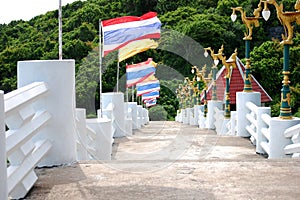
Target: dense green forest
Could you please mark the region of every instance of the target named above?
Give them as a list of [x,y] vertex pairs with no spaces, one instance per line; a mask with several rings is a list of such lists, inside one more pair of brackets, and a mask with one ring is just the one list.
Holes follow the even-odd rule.
[[[157,75],[162,81],[161,97],[158,102],[168,114],[168,119],[172,119],[175,115],[178,107],[175,90],[179,83],[186,76],[192,76],[190,71],[193,64],[200,67],[207,62],[203,60],[201,48],[209,46],[216,50],[224,43],[225,53],[228,57],[237,47],[240,59],[245,57],[243,40],[245,28],[239,16],[237,22],[233,23],[230,18],[232,12],[231,7],[242,6],[250,17],[260,0],[222,0],[218,1],[212,0],[179,0],[175,1],[161,0],[89,0],[83,2],[79,1],[63,6],[63,59],[76,59],[76,93],[77,107],[86,107],[88,114],[94,114],[99,103],[98,83],[99,75],[99,58],[98,54],[99,40],[99,19],[103,20],[128,15],[139,16],[149,11],[156,11],[162,23],[162,40],[159,49],[150,50],[135,56],[121,63],[121,85],[124,85],[125,64],[144,61],[150,56],[159,64]],[[58,11],[56,10],[33,18],[29,21],[13,21],[8,24],[0,24],[0,89],[7,92],[16,89],[17,61],[24,60],[58,59]],[[274,6],[268,6],[272,14],[268,22],[260,19],[260,26],[254,29],[251,45],[251,59],[252,73],[273,99],[271,103],[273,117],[279,115],[280,87],[281,89],[283,58],[283,46],[279,44],[281,38],[280,33],[276,35],[272,34],[276,28],[277,32],[281,30],[281,25],[277,18]],[[290,61],[292,101],[292,110],[294,114],[299,116],[300,100],[300,40],[299,27],[295,26],[294,31],[295,35],[294,42],[290,50]],[[103,92],[113,91],[116,84],[116,69],[117,63],[115,52],[104,58]],[[294,10],[295,0],[283,0],[284,10]],[[195,42],[188,43],[186,37]],[[172,70],[172,75],[167,74]]]

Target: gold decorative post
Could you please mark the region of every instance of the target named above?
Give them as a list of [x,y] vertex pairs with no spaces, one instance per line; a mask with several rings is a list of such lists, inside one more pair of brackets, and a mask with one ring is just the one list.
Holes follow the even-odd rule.
[[195,66],[192,67],[192,73],[196,75],[197,79],[198,93],[199,100],[199,104],[197,105],[200,105],[200,82],[202,81],[204,84],[204,90],[203,88],[204,94],[204,117],[208,116],[207,115],[208,110],[207,107],[207,86],[209,82],[211,79],[211,77],[209,77],[205,78],[206,69],[206,65],[205,64],[201,71]]
[[220,59],[222,62],[222,63],[226,68],[227,72],[225,76],[226,81],[225,100],[225,108],[224,117],[228,119],[229,117],[230,119],[230,99],[229,95],[230,95],[229,81],[231,74],[231,67],[236,67],[236,63],[237,49],[235,49],[235,51],[228,60],[226,60],[226,56],[221,55],[223,54],[224,47],[222,45],[218,52],[218,54],[214,54],[213,50],[209,47],[208,48],[204,48],[205,52],[205,56],[209,55],[208,54],[208,49],[211,53],[211,55],[214,60],[214,61],[218,60],[216,61],[218,62],[213,62],[217,65]]
[[244,33],[245,37],[242,39],[245,40],[245,52],[246,62],[244,78],[244,87],[243,91],[246,92],[252,92],[251,74],[250,55],[250,41],[252,40],[253,28],[254,27],[259,27],[259,23],[260,13],[262,9],[262,1],[260,1],[258,5],[258,8],[255,9],[253,13],[253,17],[247,17],[245,12],[242,7],[238,7],[232,8],[233,12],[231,16],[232,21],[234,22],[237,18],[236,11],[239,11],[241,14],[242,21],[246,27],[246,32]]
[[279,117],[282,119],[292,119],[292,115],[290,101],[290,90],[289,83],[290,85],[289,76],[290,73],[289,68],[289,51],[290,45],[294,44],[293,43],[292,38],[293,40],[293,25],[292,23],[296,22],[299,26],[300,24],[300,0],[297,0],[294,7],[296,11],[291,12],[287,12],[283,11],[283,4],[278,5],[276,1],[274,0],[267,0],[264,5],[265,6],[263,11],[262,14],[265,20],[268,20],[270,16],[270,12],[267,6],[269,4],[271,4],[275,6],[277,14],[277,17],[283,26],[284,28],[285,34],[282,35],[282,39],[281,44],[285,45],[284,46],[284,58],[283,73],[282,71],[283,77],[283,82],[282,80],[283,85],[281,91],[281,102],[280,113]]

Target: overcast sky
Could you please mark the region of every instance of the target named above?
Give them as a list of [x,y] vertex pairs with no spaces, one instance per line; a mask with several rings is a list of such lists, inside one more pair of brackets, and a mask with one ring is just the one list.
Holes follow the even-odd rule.
[[[41,14],[45,14],[47,11],[51,11],[57,9],[58,9],[59,4],[59,0],[1,0],[0,7],[0,24],[6,23],[6,24],[13,20],[17,20],[22,19],[27,21],[36,16]],[[67,3],[71,3],[77,0],[62,0],[62,5],[66,5]]]

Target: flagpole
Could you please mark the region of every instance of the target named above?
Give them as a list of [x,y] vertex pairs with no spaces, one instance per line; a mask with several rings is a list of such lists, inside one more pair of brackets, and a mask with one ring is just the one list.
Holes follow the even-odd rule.
[[132,102],[134,102],[134,86],[132,86]]
[[[126,97],[128,103],[129,101],[128,88],[126,85]],[[126,66],[127,68],[127,64],[126,62]],[[127,77],[127,72],[126,75]]]
[[119,62],[119,49],[118,52],[118,56],[117,69],[117,87],[116,92],[120,91],[119,90],[119,67],[120,69]]
[[97,117],[102,118],[102,50],[101,45],[102,47],[101,39],[102,39],[101,35],[102,32],[101,19],[99,21],[99,102],[100,116]]
[[59,0],[59,8],[58,12],[59,16],[58,22],[59,20],[59,60],[62,60],[62,4],[61,0]]

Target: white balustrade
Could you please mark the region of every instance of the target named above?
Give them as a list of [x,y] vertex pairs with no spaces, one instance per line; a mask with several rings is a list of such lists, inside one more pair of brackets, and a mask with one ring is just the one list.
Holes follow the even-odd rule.
[[103,93],[102,95],[102,99],[103,115],[109,117],[107,118],[111,119],[114,130],[114,137],[122,137],[126,136],[125,121],[124,102],[124,94],[122,93],[108,92],[110,93]]
[[46,129],[40,130],[38,134],[33,138],[33,142],[47,139],[52,142],[52,146],[53,146],[43,159],[39,162],[38,167],[68,164],[76,161],[76,142],[75,135],[76,137],[75,102],[75,60],[41,60],[37,61],[18,61],[18,74],[17,79],[19,88],[25,87],[30,84],[41,80],[46,83],[49,92],[45,94],[45,98],[40,101],[33,102],[33,109],[40,111],[48,111],[52,117],[48,124]]
[[[51,116],[49,112],[45,110],[39,110],[35,109],[34,104],[35,102],[42,101],[46,96],[48,89],[45,83],[41,82],[35,82],[12,92],[4,95],[4,100],[2,94],[2,102],[4,101],[5,122],[8,129],[6,132],[6,145],[5,154],[9,162],[7,169],[7,181],[7,194],[13,199],[23,198],[33,186],[37,179],[34,169],[43,158],[49,151],[52,145],[49,139],[34,139],[42,130],[46,128],[51,118]],[[3,111],[0,116],[4,116]]]
[[125,122],[125,135],[128,136],[132,136],[132,128],[133,130],[132,123],[132,109],[128,106],[128,102],[126,102],[125,104],[124,102],[124,106],[125,120],[124,118]]
[[238,136],[245,137],[249,137],[250,135],[246,129],[247,125],[249,125],[249,121],[246,116],[250,111],[249,110],[246,105],[248,103],[246,102],[251,102],[257,106],[260,106],[261,104],[261,94],[258,92],[236,92],[236,108],[238,121],[237,122],[237,132]]
[[284,150],[285,154],[291,154],[293,158],[297,157],[298,159],[300,156],[300,124],[298,124],[289,128],[284,131],[284,136],[291,139],[292,142],[293,143],[286,146],[285,146]]
[[248,121],[246,128],[250,136],[250,139],[252,143],[256,146],[256,152],[262,154],[267,153],[269,154],[269,124],[271,118],[270,115],[271,111],[270,107],[259,107],[253,103],[251,102],[247,102],[246,105],[250,112],[246,114],[246,118]]
[[7,165],[6,146],[6,137],[5,132],[4,115],[4,92],[2,91],[0,91],[0,199],[6,200],[8,198],[7,174]]
[[210,100],[209,99],[207,107],[208,105],[207,121],[207,128],[209,129],[213,129],[217,128],[215,126],[215,109],[213,108],[218,108],[220,111],[222,108],[222,101],[218,101]]
[[137,106],[137,102],[128,102],[128,109],[132,110],[131,111],[132,125],[132,129],[135,129],[133,130],[141,128],[140,124],[138,122],[138,115]]

